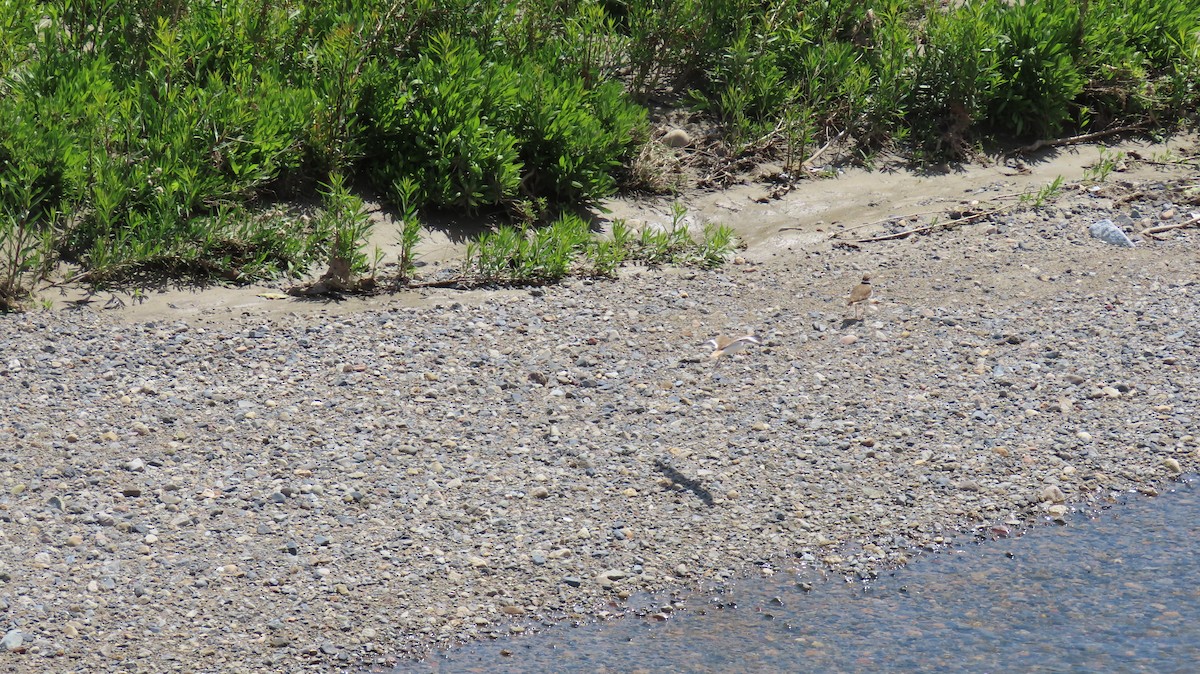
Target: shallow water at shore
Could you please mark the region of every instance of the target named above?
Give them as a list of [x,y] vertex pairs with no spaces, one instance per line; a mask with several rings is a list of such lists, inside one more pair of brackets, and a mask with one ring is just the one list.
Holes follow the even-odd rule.
[[1068,517],[1066,526],[1040,526],[1019,537],[989,541],[919,558],[911,564],[869,584],[818,583],[807,593],[788,573],[737,584],[707,601],[690,599],[691,610],[674,614],[663,623],[639,617],[577,628],[555,628],[538,635],[475,644],[435,655],[424,663],[407,663],[395,671],[476,672],[520,671],[681,672],[737,671],[1008,672],[1192,672],[1200,660],[1200,494],[1195,477],[1172,485],[1158,499],[1129,494],[1104,511]]

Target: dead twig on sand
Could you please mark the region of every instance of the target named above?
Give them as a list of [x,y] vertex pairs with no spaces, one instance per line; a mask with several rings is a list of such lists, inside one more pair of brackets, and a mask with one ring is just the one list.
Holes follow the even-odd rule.
[[[903,220],[946,212],[946,208],[891,216],[886,218],[845,228],[831,234],[830,239],[837,240],[842,236],[856,230]],[[945,226],[985,215],[993,214],[1016,207],[1017,205],[999,207],[994,210],[976,214],[972,214],[959,219],[906,231],[910,233],[918,233],[927,229],[941,225]],[[1026,189],[1025,191],[1009,193],[991,196],[977,200],[981,202],[1003,200],[1013,198],[1030,198],[1034,193]],[[803,229],[799,227],[783,227],[777,231],[796,230]],[[1073,183],[1062,187],[1062,189],[1079,187]],[[890,235],[886,238],[901,238],[900,233]],[[973,206],[970,204],[964,204],[960,203],[964,209]],[[883,240],[887,239],[868,239],[864,241]],[[865,240],[858,240],[859,244]]]
[[949,228],[987,216],[994,215],[1010,209],[1006,207],[976,213],[944,222],[935,222],[929,225],[910,229],[895,233],[864,239],[854,240],[856,244],[871,243],[906,238],[914,234],[919,234],[943,228]]
[[823,146],[801,163],[801,167],[810,167],[815,160],[835,143],[845,136],[846,130],[844,129],[831,139]]
[[1139,233],[1144,236],[1149,236],[1154,238],[1158,238],[1156,235],[1171,231],[1200,225],[1200,215],[1196,215],[1191,219],[1184,222],[1146,228]]
[[[874,226],[886,224],[896,221],[901,221],[927,215],[932,215],[944,212],[946,209],[931,210],[900,215],[895,215],[882,219],[845,228],[829,235],[831,239],[836,239],[843,235],[853,231]],[[778,230],[783,231],[793,229],[802,229],[799,227],[785,227]]]
[[467,283],[466,277],[460,276],[449,279],[419,282],[411,281],[404,286],[407,289],[432,288],[438,288],[455,287]]
[[1145,129],[1144,125],[1137,124],[1118,127],[1086,134],[1056,139],[1041,139],[1029,145],[1017,148],[1006,154],[1012,156],[1033,152],[1046,147],[1054,147],[1084,143],[1119,134],[1135,131],[1141,131]]

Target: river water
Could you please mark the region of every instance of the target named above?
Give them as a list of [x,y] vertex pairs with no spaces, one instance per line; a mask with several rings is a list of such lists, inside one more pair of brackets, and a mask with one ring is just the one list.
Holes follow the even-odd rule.
[[919,556],[913,562],[870,583],[817,582],[807,591],[789,574],[739,582],[714,597],[688,599],[689,610],[674,613],[664,622],[635,617],[577,628],[555,627],[534,635],[478,643],[436,654],[424,663],[409,663],[395,671],[454,672],[991,672],[1200,672],[1200,483],[1194,478],[1170,485],[1157,499],[1130,494],[1103,510],[1069,516],[1065,526],[1039,526],[1018,537],[974,543],[950,551]]

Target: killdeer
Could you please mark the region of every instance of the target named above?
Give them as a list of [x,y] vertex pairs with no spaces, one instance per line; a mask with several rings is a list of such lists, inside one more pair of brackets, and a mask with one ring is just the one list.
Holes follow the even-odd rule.
[[712,347],[715,350],[710,354],[710,358],[714,359],[718,359],[725,355],[735,353],[742,350],[749,344],[753,344],[757,345],[762,343],[758,337],[752,334],[747,334],[733,338],[721,335],[707,341],[704,345]]
[[848,299],[847,306],[853,306],[855,309],[855,320],[861,320],[862,311],[863,305],[869,301],[873,294],[873,288],[870,282],[871,275],[868,273],[863,275],[861,281],[852,291]]

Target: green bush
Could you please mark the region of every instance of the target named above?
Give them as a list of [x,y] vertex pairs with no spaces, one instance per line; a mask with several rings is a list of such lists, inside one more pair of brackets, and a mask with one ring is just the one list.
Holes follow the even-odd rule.
[[[33,131],[33,127],[18,124],[10,127],[8,133],[0,132],[0,311],[12,310],[21,306],[30,296],[30,278],[45,274],[55,263],[56,228],[61,226],[63,214],[55,206],[54,191],[61,188],[61,176],[56,174],[53,157],[61,153],[61,149],[45,146],[52,137]],[[14,107],[7,101],[0,101],[0,118],[13,120]]]
[[1087,83],[1079,59],[1082,48],[1082,25],[1078,4],[1072,0],[1046,0],[1012,4],[992,3],[987,17],[999,33],[997,57],[999,81],[988,103],[989,127],[996,132],[1020,135],[1048,136],[1060,131],[1072,120],[1072,105]]
[[932,160],[946,157],[959,158],[965,155],[975,125],[984,118],[987,104],[1001,82],[1001,74],[996,49],[1001,37],[982,4],[968,3],[944,13],[931,13],[925,26],[923,49],[913,58],[912,73],[913,87],[907,90],[902,103],[906,122],[923,153]]
[[1096,116],[1101,123],[1179,113],[1196,105],[1196,70],[1200,63],[1200,40],[1196,33],[1200,20],[1200,5],[1186,0],[1126,0],[1091,4],[1081,16],[1083,29],[1081,62],[1088,79],[1079,101],[1085,117]]
[[612,194],[616,188],[615,173],[646,135],[646,115],[644,109],[631,103],[618,82],[604,82],[589,90],[581,77],[550,75],[545,68],[528,65],[522,69],[520,103],[517,110],[515,130],[519,138],[519,153],[523,168],[521,184],[522,196],[529,198],[545,198],[556,204],[588,204]]
[[322,209],[318,219],[317,230],[332,232],[328,253],[328,258],[346,260],[350,273],[359,274],[368,272],[368,264],[364,249],[373,230],[373,226],[362,199],[348,189],[344,176],[333,173],[328,184],[321,187]]
[[[1200,101],[1200,4],[1189,0],[1121,0],[934,3],[911,0],[784,0],[766,4],[740,0],[413,0],[348,0],[336,3],[253,0],[56,0],[41,2],[0,1],[0,285],[6,305],[27,297],[31,281],[63,260],[80,264],[93,280],[159,269],[233,277],[298,270],[327,252],[332,233],[276,203],[314,194],[339,175],[347,188],[374,188],[404,211],[407,270],[422,208],[463,210],[502,209],[531,223],[610,195],[637,155],[649,156],[647,110],[682,106],[714,123],[736,154],[781,155],[792,170],[814,149],[839,138],[863,155],[904,147],[919,161],[961,156],[989,138],[1037,137],[1133,124],[1155,129],[1195,120]],[[599,268],[613,268],[630,251],[608,243],[604,255],[589,257]]]
[[709,82],[706,94],[693,90],[690,97],[694,106],[712,112],[729,126],[729,137],[734,146],[741,146],[766,134],[794,98],[786,73],[777,64],[777,54],[764,45],[761,36],[745,31],[738,35],[707,75]]
[[[543,198],[557,204],[589,203],[615,191],[614,173],[645,135],[645,111],[628,100],[617,82],[603,82],[589,88],[582,76],[558,73],[532,56],[515,62],[486,60],[477,46],[441,33],[432,40],[411,70],[397,62],[368,97],[373,151],[370,158],[379,185],[390,186],[406,176],[420,185],[419,202],[437,207],[474,209],[509,205],[518,200]],[[553,52],[545,59],[554,62]]]
[[734,249],[736,242],[733,231],[727,227],[709,224],[704,226],[702,240],[698,241],[691,235],[686,219],[687,209],[677,202],[672,204],[672,222],[669,228],[663,229],[643,227],[638,238],[633,239],[623,222],[613,227],[613,240],[627,248],[624,258],[644,262],[652,265],[667,264],[693,265],[705,268],[712,268],[724,263],[726,255]]
[[419,201],[433,206],[472,209],[506,203],[517,195],[521,174],[516,137],[508,128],[520,99],[519,76],[511,66],[486,59],[471,41],[460,41],[446,32],[432,38],[413,67],[398,61],[380,80],[370,99],[372,163],[378,185],[389,186],[406,177],[412,177],[420,187]]
[[628,51],[626,60],[630,71],[630,90],[641,99],[666,87],[677,89],[691,84],[694,74],[703,71],[709,61],[727,45],[729,27],[743,22],[749,13],[740,13],[740,2],[727,0],[611,0],[604,4],[617,19],[615,25]]

